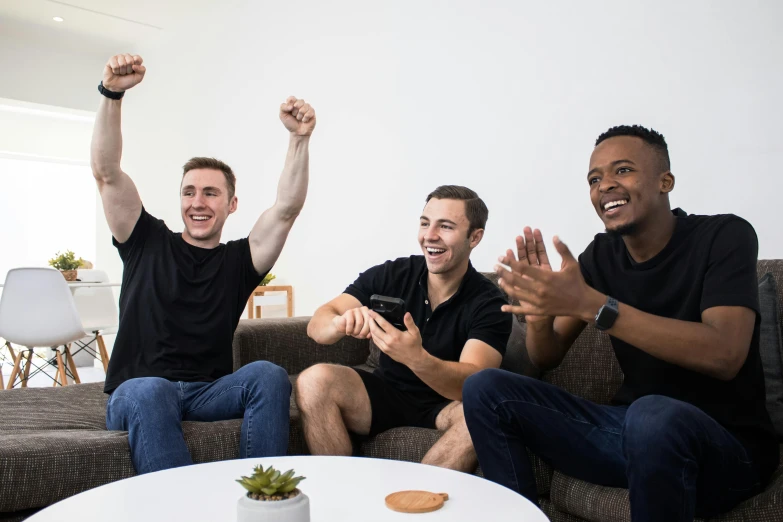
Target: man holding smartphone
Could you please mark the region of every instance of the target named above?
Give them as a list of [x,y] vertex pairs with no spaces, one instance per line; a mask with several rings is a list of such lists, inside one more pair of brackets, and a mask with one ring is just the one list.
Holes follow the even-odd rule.
[[[437,429],[445,432],[421,462],[463,471],[472,471],[478,464],[462,411],[462,385],[467,377],[481,370],[500,366],[512,327],[512,317],[500,310],[507,302],[498,288],[473,268],[469,259],[470,253],[481,242],[488,214],[487,207],[474,191],[461,186],[440,186],[429,195],[421,217],[418,238],[423,254],[390,261],[367,270],[339,296],[318,309],[308,325],[308,335],[320,344],[333,344],[346,335],[371,340],[380,350],[379,367],[372,373],[339,365],[319,364],[304,371],[296,382],[296,400],[302,417],[305,439],[313,455],[352,455],[352,447],[349,432],[369,437],[395,427],[408,426]],[[405,303],[404,330],[399,329],[370,308],[372,299],[391,308]]]

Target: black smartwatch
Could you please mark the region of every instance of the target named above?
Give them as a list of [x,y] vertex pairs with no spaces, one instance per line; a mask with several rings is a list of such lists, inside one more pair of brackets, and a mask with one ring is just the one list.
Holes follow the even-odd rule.
[[619,304],[617,300],[612,297],[608,297],[606,304],[601,307],[595,318],[595,327],[599,330],[603,331],[611,328],[619,314]]
[[101,82],[98,87],[99,92],[104,96],[111,99],[116,100],[121,99],[124,95],[124,91],[120,92],[111,91],[105,88]]

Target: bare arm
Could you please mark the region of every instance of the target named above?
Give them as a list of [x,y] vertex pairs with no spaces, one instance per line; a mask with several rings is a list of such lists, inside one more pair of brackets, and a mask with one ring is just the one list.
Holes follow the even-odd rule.
[[462,388],[465,380],[471,375],[483,369],[492,368],[499,368],[503,358],[499,352],[484,342],[474,339],[469,339],[466,343],[461,355],[459,362],[447,361],[442,360],[424,351],[420,360],[411,363],[409,367],[422,381],[435,391],[446,398],[458,401],[462,401]]
[[[113,235],[118,242],[123,243],[129,238],[141,213],[142,203],[135,185],[129,176],[121,170],[120,163],[122,152],[121,117],[122,100],[113,100],[102,95],[95,121],[91,146],[91,166],[101,197],[107,222]],[[140,83],[146,70],[140,56],[119,55],[111,58],[104,69],[103,84],[106,89],[115,92],[122,92]]]
[[[718,306],[702,311],[701,322],[679,320],[650,314],[621,303],[619,307],[619,316],[608,333],[661,360],[722,380],[732,380],[746,361],[755,323],[755,311],[739,306]],[[544,271],[520,264],[513,266],[513,273],[498,267],[501,287],[521,302],[519,306],[503,307],[509,311],[528,315],[557,316],[562,326],[569,324],[562,317],[572,317],[571,324],[592,323],[601,306],[606,303],[607,296],[588,286],[583,277],[578,263],[566,246],[555,237],[555,245],[563,260],[563,266],[560,272]],[[556,325],[554,337],[550,331],[533,340],[540,342],[537,353],[553,353],[550,358],[542,357],[545,363],[558,361],[563,347],[576,330],[565,326],[561,332]]]
[[539,370],[551,370],[560,364],[568,351],[587,324],[583,321],[570,317],[558,317],[553,319],[549,318],[539,321],[527,321],[526,347],[531,361]]
[[308,336],[320,344],[329,345],[335,343],[346,335],[362,338],[369,338],[369,323],[365,322],[367,308],[362,306],[361,302],[352,295],[344,293],[318,308],[308,324],[307,330]]
[[[526,346],[530,360],[540,370],[550,370],[559,365],[574,342],[586,325],[583,321],[565,316],[560,317],[526,314],[525,319],[527,325]],[[524,269],[534,269],[548,272],[552,272],[541,230],[525,227],[522,234],[516,238],[516,258],[512,250],[507,250],[505,256],[500,256],[499,261],[518,273]],[[503,306],[504,311],[520,313],[517,308],[510,306]],[[508,295],[515,298],[519,298],[513,287]],[[499,283],[508,293],[510,286],[504,286],[502,275]]]
[[404,315],[405,331],[399,330],[371,309],[368,313],[370,320],[370,331],[373,341],[379,349],[394,360],[408,367],[424,382],[434,390],[443,396],[453,400],[462,400],[462,386],[467,377],[485,368],[498,368],[502,360],[501,354],[486,343],[475,339],[469,339],[465,345],[459,362],[444,361],[433,356],[424,349],[420,332],[409,312]]
[[278,184],[277,198],[273,206],[262,213],[249,234],[249,240],[254,267],[259,274],[268,272],[279,257],[289,233],[305,202],[309,176],[309,144],[310,136],[315,125],[315,112],[305,101],[290,97],[280,108],[280,117],[286,127],[291,133],[285,164]]
[[[755,325],[756,312],[748,308],[736,306],[717,306],[703,311],[700,322],[685,321],[653,315],[621,303],[619,307],[619,316],[608,333],[661,360],[722,380],[731,380],[737,375],[747,357]],[[583,317],[594,316],[606,301],[606,297],[593,289],[594,293],[584,307]]]

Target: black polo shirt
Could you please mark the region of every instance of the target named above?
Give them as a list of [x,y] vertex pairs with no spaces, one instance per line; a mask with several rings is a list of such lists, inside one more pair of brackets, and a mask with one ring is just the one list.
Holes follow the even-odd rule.
[[[429,354],[446,361],[458,361],[466,342],[471,339],[476,339],[489,345],[503,355],[510,335],[513,316],[500,310],[507,302],[496,285],[478,272],[470,265],[456,293],[433,311],[428,300],[427,278],[428,272],[424,256],[417,255],[386,262],[365,271],[343,292],[355,297],[365,306],[370,306],[370,297],[375,294],[404,299],[406,306],[421,333],[423,347]],[[381,352],[379,368],[374,372],[401,391],[413,394],[424,404],[436,404],[447,400],[424,383],[406,366],[397,362]]]

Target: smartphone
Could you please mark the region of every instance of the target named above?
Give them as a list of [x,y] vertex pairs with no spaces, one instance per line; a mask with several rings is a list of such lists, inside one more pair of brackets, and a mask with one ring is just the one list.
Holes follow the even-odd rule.
[[381,316],[399,330],[406,331],[407,329],[404,323],[405,307],[405,301],[402,299],[375,294],[370,297],[370,308]]

